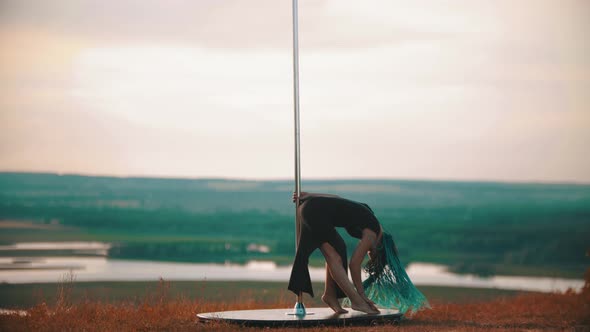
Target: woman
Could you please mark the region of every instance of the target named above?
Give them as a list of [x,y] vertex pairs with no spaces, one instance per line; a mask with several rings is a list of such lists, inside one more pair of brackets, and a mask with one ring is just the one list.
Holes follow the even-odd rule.
[[[345,199],[335,195],[307,193],[302,192],[300,198],[293,194],[293,201],[300,200],[297,216],[301,222],[301,233],[289,283],[288,289],[299,295],[304,292],[314,296],[308,269],[308,259],[313,251],[319,247],[326,260],[326,276],[325,289],[321,300],[338,313],[346,313],[340,303],[339,298],[348,297],[352,309],[371,314],[379,313],[376,303],[369,297],[375,298],[380,306],[390,307],[394,306],[403,312],[410,308],[414,310],[429,305],[423,295],[414,287],[397,258],[397,250],[391,236],[384,232],[379,222],[368,205]],[[352,284],[348,278],[346,245],[334,227],[343,227],[352,236],[360,240],[352,255],[349,266]],[[370,261],[366,269],[370,276],[363,282],[361,278],[361,265],[368,252]]]

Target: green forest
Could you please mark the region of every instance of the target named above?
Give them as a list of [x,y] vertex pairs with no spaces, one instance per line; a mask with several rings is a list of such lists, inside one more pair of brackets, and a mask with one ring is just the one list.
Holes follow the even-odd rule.
[[[0,244],[37,241],[53,241],[94,240],[113,243],[108,255],[112,258],[196,262],[226,262],[243,263],[253,259],[272,260],[280,264],[291,264],[295,246],[294,205],[291,201],[293,181],[250,181],[219,179],[181,179],[97,177],[71,175],[15,173],[0,173],[0,227]],[[315,180],[302,182],[304,191],[332,193],[369,204],[385,228],[394,235],[403,262],[430,262],[448,265],[452,271],[482,275],[498,274],[559,276],[582,278],[584,272],[590,265],[590,185],[518,183],[419,181],[400,180]],[[341,232],[350,252],[354,247],[356,240]],[[10,227],[19,221],[31,223],[40,227]],[[312,264],[322,265],[321,255],[314,253]],[[262,245],[270,250],[258,250]],[[2,255],[12,254],[6,250]]]

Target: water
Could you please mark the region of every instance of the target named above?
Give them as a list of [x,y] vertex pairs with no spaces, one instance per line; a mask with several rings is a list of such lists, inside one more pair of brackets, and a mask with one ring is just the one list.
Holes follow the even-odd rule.
[[[71,273],[76,281],[156,281],[162,278],[169,281],[190,280],[256,281],[281,281],[286,283],[290,276],[291,266],[277,266],[274,262],[252,261],[245,265],[227,264],[207,264],[122,260],[110,259],[103,255],[109,248],[108,244],[93,242],[78,242],[65,245],[61,243],[38,243],[34,245],[22,243],[0,249],[24,251],[43,248],[52,249],[68,249],[74,252],[95,252],[96,257],[0,257],[0,282],[11,283],[56,283],[67,279]],[[450,272],[445,266],[425,263],[411,263],[406,271],[416,285],[424,285],[504,289],[549,292],[554,291],[563,292],[570,288],[578,290],[584,286],[584,280],[541,277],[496,276],[484,278],[472,275],[461,275]],[[325,268],[309,268],[312,281],[323,281],[325,277]]]
[[[46,251],[53,250],[68,251],[76,255],[85,255],[108,256],[108,250],[112,247],[110,243],[95,242],[69,241],[71,242],[24,242],[7,245],[0,245],[0,254],[8,252],[9,253],[15,251],[21,252],[34,251]],[[2,261],[3,257],[0,257],[0,261]]]
[[94,242],[68,241],[70,242],[22,242],[9,245],[0,245],[0,251],[15,250],[25,251],[26,250],[97,250],[101,252],[104,250],[107,250],[111,248],[110,243]]

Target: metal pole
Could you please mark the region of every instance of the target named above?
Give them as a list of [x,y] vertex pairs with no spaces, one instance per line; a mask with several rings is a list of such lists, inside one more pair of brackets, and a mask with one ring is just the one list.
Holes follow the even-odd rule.
[[[300,132],[299,109],[299,63],[298,40],[298,0],[292,0],[293,26],[293,53],[294,101],[294,123],[295,159],[295,192],[299,198],[301,191],[300,158]],[[297,301],[294,308],[294,314],[299,315],[305,315],[306,311],[302,301],[302,293],[300,292],[297,296]],[[295,246],[297,251],[301,230],[301,224],[299,219],[297,216],[297,211],[299,207],[299,199],[297,199],[296,204],[295,222],[296,226],[296,242]]]
[[[299,109],[299,64],[298,43],[297,0],[293,0],[293,56],[294,98],[294,122],[295,162],[295,191],[298,197],[301,193],[300,174],[300,132]],[[296,249],[297,249],[300,233],[299,222],[296,216]],[[299,207],[299,201],[297,201],[295,206]]]

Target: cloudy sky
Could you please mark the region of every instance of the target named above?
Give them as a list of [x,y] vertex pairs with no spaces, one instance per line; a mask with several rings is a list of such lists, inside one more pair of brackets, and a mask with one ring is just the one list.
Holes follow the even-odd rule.
[[[590,0],[506,0],[398,1],[300,0],[301,156],[303,178],[376,178],[575,182],[590,183]],[[218,177],[257,179],[291,178],[293,173],[293,113],[291,0],[224,0],[172,1],[0,0],[0,171],[38,171],[126,176]]]

